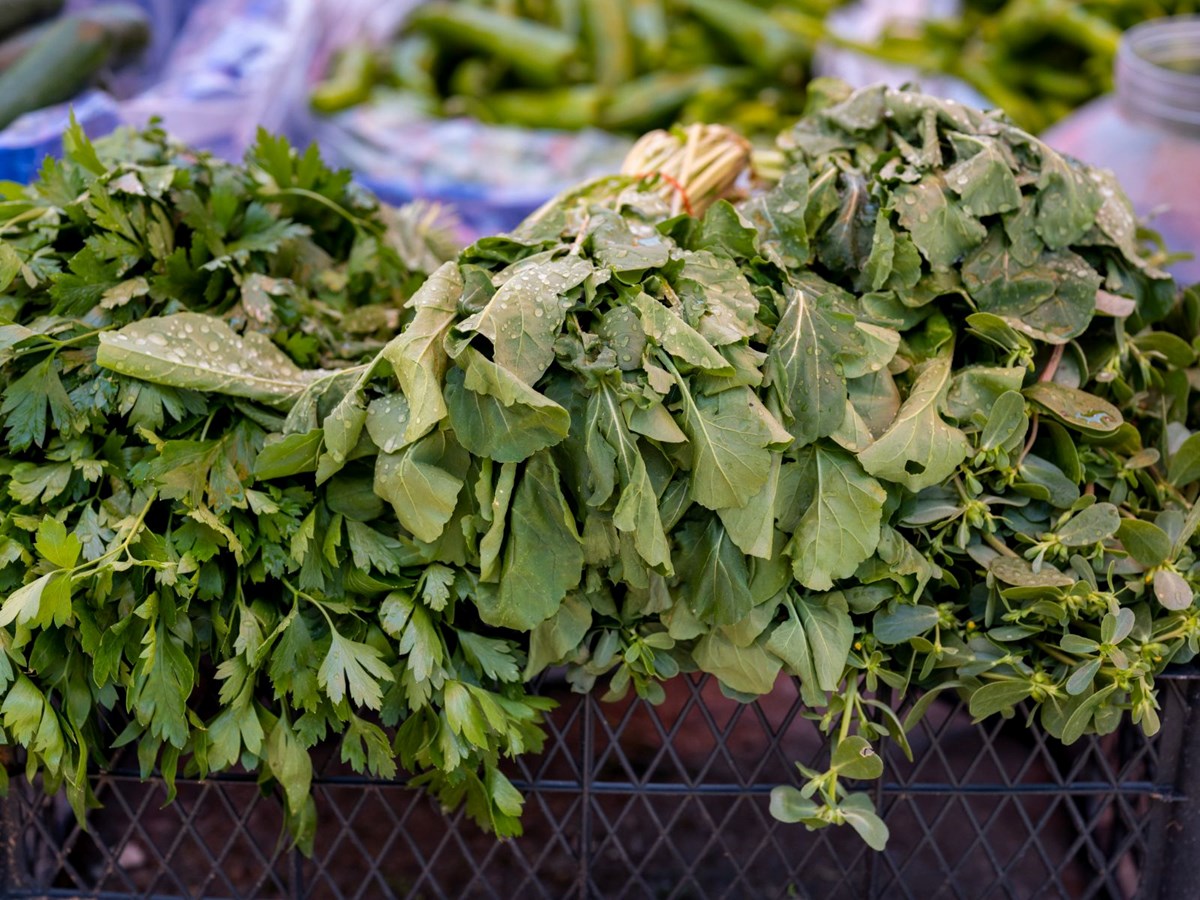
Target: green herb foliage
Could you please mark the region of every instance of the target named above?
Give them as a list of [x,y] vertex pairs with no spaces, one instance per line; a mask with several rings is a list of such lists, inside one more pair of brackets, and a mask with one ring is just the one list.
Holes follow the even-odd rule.
[[[848,823],[874,848],[888,838],[867,797],[846,786],[881,774],[875,739],[903,735],[939,690],[959,690],[979,718],[1025,706],[1049,733],[1066,740],[1115,728],[1126,710],[1149,732],[1157,728],[1154,675],[1198,649],[1194,560],[1200,445],[1189,430],[1200,295],[1182,297],[1143,253],[1130,207],[1108,177],[1060,156],[1002,118],[910,92],[815,83],[807,117],[781,139],[788,167],[737,207],[720,201],[699,218],[672,216],[647,180],[610,178],[564,194],[509,235],[484,238],[435,270],[407,302],[403,327],[382,346],[333,353],[340,330],[306,311],[300,333],[317,335],[317,352],[299,360],[287,332],[265,336],[217,296],[191,305],[154,297],[154,263],[135,257],[150,290],[111,310],[83,275],[71,284],[76,321],[55,305],[61,280],[15,282],[36,264],[39,228],[93,230],[87,199],[143,164],[102,164],[76,135],[69,162],[48,170],[39,192],[75,173],[83,181],[56,206],[30,206],[1,244],[15,274],[4,361],[8,449],[4,529],[5,728],[38,768],[84,795],[81,767],[107,744],[95,710],[122,704],[145,765],[210,772],[242,762],[282,786],[297,833],[311,835],[309,747],[339,734],[344,759],[387,775],[400,763],[439,795],[505,835],[517,832],[520,797],[497,768],[501,756],[538,749],[543,702],[522,683],[564,662],[575,688],[662,699],[662,681],[686,670],[712,673],[730,696],[747,701],[791,674],[832,744],[829,768],[775,792],[772,812],[811,827]],[[280,278],[305,219],[281,216],[280,178],[258,179],[260,148],[240,183],[290,236],[242,262],[227,250],[188,260],[188,278],[210,277],[209,256]],[[375,216],[328,198],[304,208],[318,216],[337,206],[347,266],[390,259]],[[193,204],[218,215],[208,192],[180,184],[162,205],[168,218]],[[904,723],[883,698],[925,691]],[[218,705],[197,688],[211,668],[221,686]],[[90,249],[75,230],[67,272]],[[305,158],[279,153],[294,176]]]

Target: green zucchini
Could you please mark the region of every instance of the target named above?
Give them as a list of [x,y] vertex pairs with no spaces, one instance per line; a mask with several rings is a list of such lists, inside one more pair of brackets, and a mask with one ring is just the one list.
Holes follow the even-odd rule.
[[[150,27],[145,12],[134,3],[115,3],[99,5],[77,13],[72,17],[102,25],[112,41],[112,61],[115,66],[131,60],[150,42]],[[0,42],[0,72],[7,70],[29,51],[57,23],[53,22],[40,22]]]
[[55,23],[20,60],[0,76],[0,128],[6,127],[22,114],[71,99],[87,86],[108,61],[113,43],[112,38],[103,26],[95,22],[69,17]]
[[27,25],[57,15],[64,7],[64,0],[0,0],[0,37],[7,37]]

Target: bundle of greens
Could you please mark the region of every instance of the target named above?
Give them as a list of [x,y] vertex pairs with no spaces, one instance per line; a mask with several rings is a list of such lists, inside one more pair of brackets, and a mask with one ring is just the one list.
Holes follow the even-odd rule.
[[[0,211],[0,373],[5,444],[0,457],[0,551],[2,716],[5,740],[27,748],[29,772],[42,771],[49,789],[64,784],[78,811],[88,804],[86,768],[106,763],[110,747],[137,741],[141,762],[173,778],[182,751],[198,772],[257,765],[286,784],[293,819],[305,815],[309,763],[299,735],[311,743],[330,726],[346,734],[346,752],[358,766],[366,753],[377,770],[390,770],[382,731],[350,715],[341,678],[346,671],[357,697],[364,666],[378,668],[360,640],[382,639],[346,605],[300,606],[282,584],[309,587],[323,570],[313,562],[301,573],[317,503],[309,484],[278,481],[254,491],[251,472],[266,435],[279,429],[284,419],[271,404],[209,391],[205,375],[234,347],[245,378],[267,392],[319,363],[338,375],[375,354],[401,325],[400,306],[453,246],[430,209],[388,210],[352,188],[348,174],[326,170],[313,149],[298,155],[283,142],[263,134],[240,167],[175,146],[158,130],[115,135],[94,147],[75,126],[65,138],[66,160],[48,163],[31,188],[5,183]],[[202,339],[196,377],[180,390],[117,374],[96,365],[101,337],[131,324],[191,316]],[[356,522],[348,528],[347,553],[387,553],[390,538]],[[289,702],[270,712],[254,699],[254,671],[270,669]],[[321,671],[314,639],[342,653]],[[215,671],[222,684],[219,698],[207,689]],[[343,491],[343,508],[363,501]]]
[[[121,703],[133,716],[117,742],[137,741],[144,766],[210,772],[241,763],[280,785],[298,835],[312,834],[309,748],[340,734],[344,759],[386,775],[400,762],[440,797],[505,835],[519,830],[520,796],[500,771],[501,757],[538,748],[544,702],[524,682],[564,662],[575,688],[660,700],[663,680],[685,671],[711,672],[730,696],[749,701],[791,674],[832,743],[829,768],[773,795],[774,814],[813,827],[848,822],[875,848],[888,837],[868,798],[845,785],[882,772],[871,743],[887,733],[904,745],[906,726],[882,694],[924,691],[909,719],[948,688],[968,696],[975,715],[1008,714],[1024,700],[1046,729],[1065,740],[1116,727],[1126,709],[1150,732],[1156,725],[1153,676],[1198,649],[1200,619],[1193,610],[1200,445],[1189,396],[1200,295],[1176,304],[1173,285],[1143,253],[1131,209],[1109,177],[1063,158],[1003,118],[911,92],[816,83],[807,116],[780,140],[786,165],[736,207],[717,197],[747,163],[744,141],[707,128],[647,140],[627,172],[560,195],[510,234],[481,239],[438,268],[409,300],[400,330],[377,350],[339,344],[325,303],[297,320],[321,367],[294,365],[289,328],[269,335],[245,314],[247,265],[234,230],[255,203],[284,231],[323,215],[349,263],[328,289],[353,292],[355,260],[407,275],[424,265],[391,266],[377,218],[312,183],[316,164],[265,143],[232,178],[255,198],[239,219],[217,189],[195,191],[181,167],[154,199],[158,165],[103,164],[79,135],[36,190],[44,196],[0,235],[12,269],[34,276],[8,299],[4,358],[7,495],[3,500],[5,728],[39,768],[84,794],[84,767],[104,745],[105,710]],[[135,253],[136,265],[177,258],[130,290],[104,202],[135,182],[142,234],[161,210],[174,231],[193,229],[188,253]],[[292,231],[255,258],[265,277],[316,276],[290,248],[318,240]],[[74,229],[53,252],[75,254],[47,291],[37,273],[40,228]],[[217,299],[190,281],[224,271],[244,286]],[[305,290],[262,290],[274,310]],[[222,685],[215,705],[197,674],[209,669]]]

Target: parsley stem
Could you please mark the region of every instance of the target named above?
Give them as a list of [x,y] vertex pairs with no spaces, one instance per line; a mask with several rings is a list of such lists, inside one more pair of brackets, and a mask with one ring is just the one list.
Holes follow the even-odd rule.
[[128,551],[135,537],[140,533],[146,517],[156,498],[156,493],[151,493],[146,503],[132,525],[128,534],[119,546],[115,547],[96,559],[78,566],[71,571],[72,580],[93,574],[113,559]]
[[278,188],[270,193],[265,193],[264,196],[272,197],[282,195],[290,195],[302,197],[320,203],[344,218],[351,224],[358,228],[369,231],[367,222],[351,213],[343,207],[323,195],[307,189],[295,187]]

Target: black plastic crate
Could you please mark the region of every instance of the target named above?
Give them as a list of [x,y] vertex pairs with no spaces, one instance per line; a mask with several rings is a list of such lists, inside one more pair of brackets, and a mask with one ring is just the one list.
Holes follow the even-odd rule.
[[180,779],[176,803],[164,808],[165,789],[160,780],[141,781],[120,757],[94,781],[104,807],[90,813],[88,830],[79,829],[66,803],[15,777],[4,812],[3,884],[8,897],[318,898],[435,897],[597,897],[1068,898],[1190,897],[1200,892],[1200,732],[1191,709],[1200,707],[1200,674],[1179,671],[1163,679],[1163,732],[1149,740],[1133,727],[1064,747],[1016,718],[975,725],[957,701],[937,702],[912,736],[914,763],[889,744],[884,780],[871,786],[892,834],[885,853],[868,850],[848,827],[815,832],[773,821],[767,811],[770,788],[795,777],[794,760],[817,762],[825,745],[789,681],[752,705],[740,705],[722,696],[712,678],[696,676],[676,678],[659,708],[635,700],[611,704],[546,686],[561,702],[550,721],[545,753],[514,764],[513,776],[527,796],[524,837],[501,842],[401,783],[355,777],[331,756],[316,779],[319,825],[314,856],[306,858],[287,845],[279,802],[248,777],[225,776],[201,782]]

